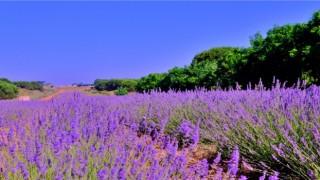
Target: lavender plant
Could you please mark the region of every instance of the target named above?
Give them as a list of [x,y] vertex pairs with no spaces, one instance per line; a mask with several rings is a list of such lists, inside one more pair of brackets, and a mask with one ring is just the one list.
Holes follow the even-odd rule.
[[[0,179],[161,179],[207,178],[222,179],[224,174],[228,174],[234,178],[246,178],[241,169],[241,165],[247,169],[259,173],[260,179],[292,178],[309,179],[320,179],[320,88],[316,86],[287,88],[277,82],[272,89],[266,90],[261,82],[256,89],[240,90],[224,90],[208,91],[201,89],[193,91],[164,93],[155,91],[147,94],[137,94],[119,97],[88,96],[78,93],[67,93],[51,100],[43,102],[39,101],[22,102],[14,101],[0,101]],[[197,144],[204,142],[204,140],[219,151],[211,162],[207,159],[200,159],[195,164],[190,164],[189,159],[190,154],[197,149]]]

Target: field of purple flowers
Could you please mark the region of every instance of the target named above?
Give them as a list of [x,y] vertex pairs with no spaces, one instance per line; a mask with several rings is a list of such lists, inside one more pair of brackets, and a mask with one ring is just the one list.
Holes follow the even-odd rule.
[[[66,93],[49,101],[32,101],[28,102],[10,101],[0,101],[0,179],[151,179],[248,179],[320,179],[320,87],[312,86],[308,88],[281,88],[278,82],[271,90],[266,90],[261,85],[251,90],[219,90],[211,91],[199,90],[183,92],[155,92],[118,97],[89,96],[79,93]],[[193,152],[198,151],[200,146],[215,147],[215,152],[208,153],[200,159],[190,161]]]

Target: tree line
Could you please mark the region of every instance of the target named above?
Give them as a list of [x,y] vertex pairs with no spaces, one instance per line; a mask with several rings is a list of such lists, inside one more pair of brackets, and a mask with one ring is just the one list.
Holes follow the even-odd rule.
[[252,84],[258,84],[260,78],[263,80],[266,87],[271,87],[273,77],[275,77],[288,86],[293,86],[298,78],[306,80],[307,84],[320,84],[320,11],[316,11],[307,23],[289,24],[274,27],[268,31],[265,38],[260,32],[250,37],[250,47],[246,48],[232,47],[216,47],[196,55],[193,59],[191,64],[182,68],[178,67],[174,67],[165,73],[154,73],[141,78],[137,83],[136,90],[139,92],[147,91],[153,89],[159,89],[165,91],[170,89],[181,90],[191,90],[197,87],[204,87],[208,89],[215,88],[227,88],[231,86],[236,86],[237,82],[244,90],[249,82]]
[[27,82],[29,81],[13,81],[12,83],[16,85],[17,87],[26,89],[31,90],[37,90],[42,91],[44,90],[43,85],[41,82],[35,81]]
[[125,89],[130,92],[134,91],[136,90],[136,86],[138,81],[137,79],[96,79],[94,82],[94,86],[96,90],[101,91],[113,91],[119,89],[123,90]]
[[18,87],[10,81],[8,79],[4,78],[0,78],[0,100],[7,99],[12,99],[17,97],[18,95]]
[[0,100],[7,99],[12,99],[17,97],[19,93],[19,88],[22,88],[32,90],[36,90],[43,91],[44,89],[43,87],[44,81],[34,81],[30,82],[26,81],[10,81],[9,79],[5,78],[0,78]]

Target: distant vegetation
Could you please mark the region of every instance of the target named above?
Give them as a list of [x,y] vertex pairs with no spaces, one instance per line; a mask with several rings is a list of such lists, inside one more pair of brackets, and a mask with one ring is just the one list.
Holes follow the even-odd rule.
[[0,81],[2,81],[10,83],[12,82],[8,79],[6,78],[0,78]]
[[119,96],[122,95],[127,95],[129,93],[126,88],[125,88],[121,86],[122,87],[119,87],[114,91],[115,95]]
[[80,83],[74,83],[71,85],[79,87],[88,86],[92,86],[92,84]]
[[206,87],[207,89],[216,88],[227,88],[230,86],[236,86],[236,81],[245,90],[247,83],[257,84],[260,78],[262,78],[266,87],[270,88],[274,76],[282,82],[286,82],[287,86],[292,86],[296,82],[298,78],[306,80],[307,84],[320,84],[320,11],[317,11],[307,23],[295,24],[289,24],[282,26],[276,26],[268,31],[265,38],[259,32],[250,38],[251,46],[247,48],[229,47],[217,47],[203,52],[195,56],[190,65],[182,68],[176,67],[163,74],[151,74],[140,79],[136,87],[137,92],[141,92],[153,89],[160,89],[166,91],[170,89],[183,90],[195,89],[197,87]]
[[26,81],[14,81],[13,84],[14,84],[20,88],[22,88],[30,90],[36,90],[43,91],[44,89],[42,83],[34,81],[30,82]]
[[30,82],[26,81],[10,81],[9,79],[5,78],[0,78],[0,100],[3,99],[12,99],[16,98],[19,94],[19,88],[22,88],[28,90],[37,90],[42,91],[44,90],[43,85],[46,82],[42,81],[34,81]]
[[17,97],[18,95],[18,88],[15,84],[11,83],[8,79],[4,78],[0,78],[0,100],[7,99],[12,99]]
[[134,79],[96,79],[94,82],[94,86],[96,90],[101,91],[112,91],[116,90],[121,87],[125,89],[130,92],[135,91],[138,80]]

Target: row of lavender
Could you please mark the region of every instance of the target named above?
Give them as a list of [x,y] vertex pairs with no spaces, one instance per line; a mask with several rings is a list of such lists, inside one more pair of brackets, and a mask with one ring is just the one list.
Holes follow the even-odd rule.
[[[2,101],[0,105],[1,109],[0,130],[0,179],[97,179],[101,180],[108,179],[192,179],[207,178],[215,172],[209,172],[209,162],[205,159],[193,164],[187,164],[187,157],[191,150],[195,148],[199,138],[198,129],[192,129],[189,122],[182,123],[177,129],[176,133],[184,140],[193,140],[183,142],[184,148],[179,148],[179,143],[176,139],[164,134],[165,125],[161,130],[157,129],[157,125],[146,121],[146,116],[137,122],[128,112],[124,113],[123,102],[117,103],[117,99],[89,97],[78,93],[62,94],[62,96],[49,102],[30,102]],[[220,160],[216,160],[215,167],[220,173],[211,177],[222,179],[221,169],[217,166]],[[230,170],[238,167],[239,160],[235,159],[230,164]],[[234,177],[236,173],[224,175]],[[239,154],[237,148],[234,153]],[[233,158],[239,158],[238,154]]]
[[60,98],[48,103],[36,102],[2,102],[1,106],[2,114],[1,124],[2,130],[8,128],[1,145],[1,177],[7,179],[35,179],[39,178],[46,179],[129,179],[166,179],[171,176],[179,178],[189,171],[189,169],[182,170],[180,166],[185,166],[185,154],[177,155],[177,146],[171,143],[171,139],[164,139],[165,143],[160,148],[165,150],[166,154],[160,155],[156,148],[156,141],[152,141],[149,136],[144,136],[138,137],[135,124],[130,122],[129,127],[118,119],[121,119],[119,111],[109,111],[112,104],[108,103],[108,99],[94,99],[77,94],[67,94]]
[[[239,169],[240,163],[252,172],[257,172],[261,174],[261,179],[267,176],[271,179],[291,177],[295,176],[305,179],[320,179],[320,132],[320,121],[319,117],[320,109],[320,88],[315,86],[303,90],[296,88],[289,88],[283,89],[278,86],[268,91],[259,89],[242,91],[238,90],[222,91],[212,91],[198,90],[190,92],[170,92],[166,93],[156,92],[119,97],[91,97],[76,93],[66,94],[47,102],[27,102],[5,101],[0,102],[0,178],[11,179],[23,178],[28,179],[180,179],[219,178],[223,175],[232,178],[246,179],[243,170]],[[187,163],[190,151],[195,150],[198,143],[206,143],[218,148],[218,152],[194,164]],[[212,162],[212,157],[216,157]]]

